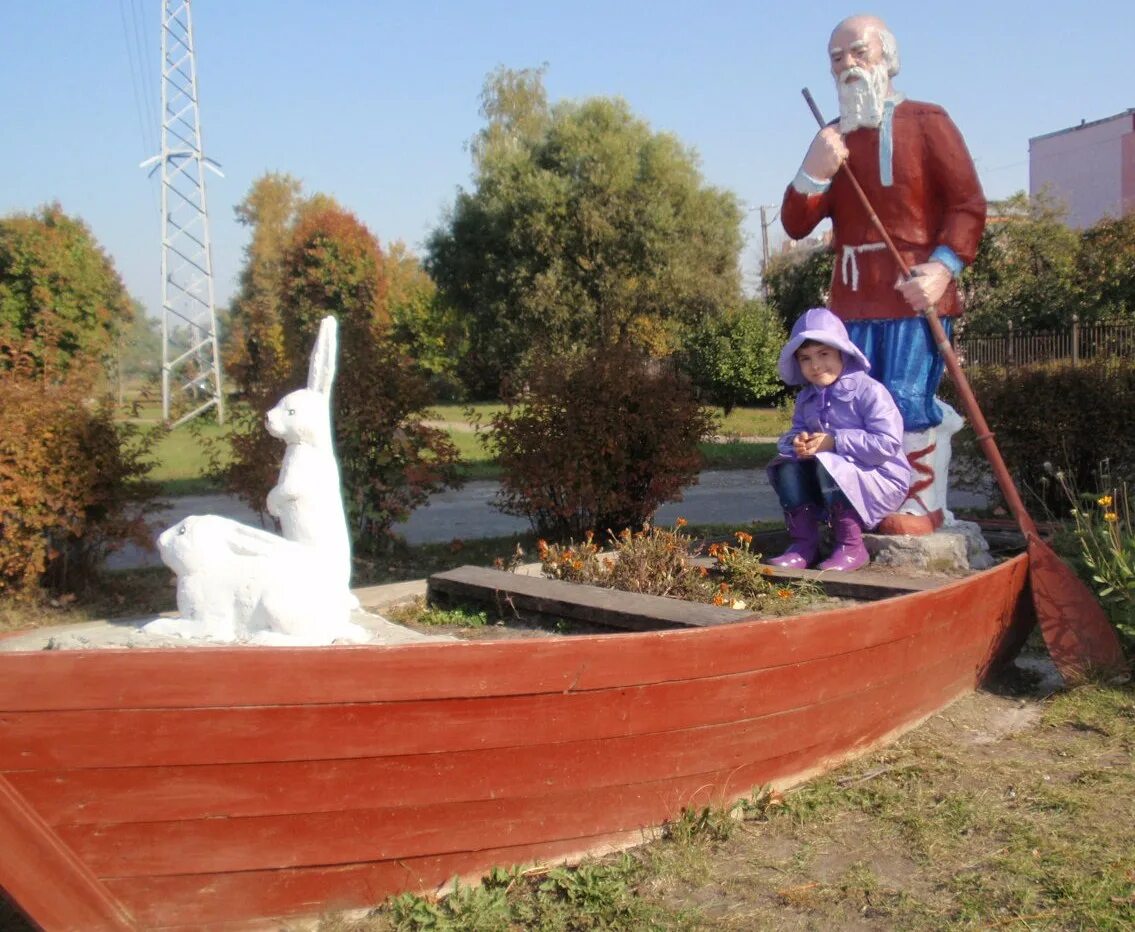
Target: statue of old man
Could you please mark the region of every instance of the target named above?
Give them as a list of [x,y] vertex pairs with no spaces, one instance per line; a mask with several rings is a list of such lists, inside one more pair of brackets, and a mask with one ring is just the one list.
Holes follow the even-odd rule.
[[[971,156],[956,125],[939,105],[905,99],[891,84],[899,69],[899,51],[894,37],[880,18],[862,15],[842,20],[831,34],[827,52],[839,96],[840,118],[817,133],[784,197],[781,216],[785,231],[792,239],[804,239],[824,218],[831,218],[835,261],[828,305],[846,324],[850,338],[870,360],[872,374],[889,388],[903,416],[904,448],[912,468],[911,492],[896,513],[882,520],[881,533],[929,534],[950,517],[945,505],[951,434],[963,425],[959,414],[935,396],[945,366],[921,312],[933,306],[948,334],[961,311],[955,280],[975,256],[985,224],[986,203]],[[847,175],[838,169],[847,164],[912,272],[905,281]]]

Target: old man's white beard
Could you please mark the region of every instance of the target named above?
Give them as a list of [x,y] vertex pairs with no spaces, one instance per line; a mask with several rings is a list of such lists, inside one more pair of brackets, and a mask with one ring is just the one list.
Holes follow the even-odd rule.
[[[840,133],[847,133],[861,127],[875,128],[881,125],[887,93],[889,78],[886,63],[881,63],[869,69],[857,68],[848,69],[837,80],[840,109]],[[853,75],[861,80],[847,81]]]

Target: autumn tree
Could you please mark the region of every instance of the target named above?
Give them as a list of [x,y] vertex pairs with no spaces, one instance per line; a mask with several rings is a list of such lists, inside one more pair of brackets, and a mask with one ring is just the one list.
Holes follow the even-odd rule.
[[5,364],[10,364],[15,348],[30,355],[37,365],[55,371],[65,370],[75,357],[110,359],[117,334],[130,326],[134,314],[133,304],[113,264],[81,220],[68,216],[57,203],[30,214],[14,214],[0,220],[0,344],[8,348]]
[[444,297],[467,324],[468,346],[462,372],[471,390],[483,396],[497,392],[500,380],[532,360],[627,342],[658,356],[674,353],[695,323],[739,303],[740,212],[735,196],[707,185],[699,172],[696,155],[671,134],[653,132],[621,99],[599,98],[548,104],[540,70],[515,71],[503,68],[488,76],[481,99],[486,126],[473,141],[473,190],[460,191],[446,221],[429,237],[426,266]]
[[274,270],[271,292],[261,296],[277,315],[273,369],[258,372],[259,382],[244,408],[237,413],[232,436],[233,460],[226,472],[226,484],[259,509],[275,479],[281,454],[279,441],[269,436],[263,426],[264,413],[281,395],[304,384],[309,356],[321,320],[330,314],[339,321],[338,371],[333,392],[333,425],[345,500],[357,553],[375,549],[392,523],[404,517],[432,491],[446,484],[455,484],[457,451],[444,433],[423,424],[422,414],[434,398],[415,363],[401,352],[392,339],[386,260],[375,237],[355,216],[339,207],[324,205],[301,210]]
[[297,224],[305,214],[339,206],[327,195],[304,195],[301,181],[285,173],[271,172],[257,178],[244,200],[235,208],[236,220],[250,229],[250,239],[244,250],[245,261],[239,277],[239,288],[230,305],[223,363],[226,373],[241,390],[260,401],[265,390],[276,386],[287,367],[284,356],[280,301],[283,258]]
[[107,364],[116,356],[117,338],[125,335],[134,318],[134,307],[116,270],[85,224],[52,205],[34,214],[18,214],[0,220],[0,434],[0,596],[34,594],[41,585],[70,590],[83,583],[105,553],[129,539],[143,540],[143,513],[155,490],[142,480],[153,435],[116,420],[113,399],[107,393]]

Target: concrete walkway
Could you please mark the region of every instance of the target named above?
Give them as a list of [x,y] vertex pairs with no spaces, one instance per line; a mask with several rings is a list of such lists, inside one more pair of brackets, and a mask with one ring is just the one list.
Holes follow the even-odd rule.
[[[503,514],[490,504],[500,487],[496,481],[472,481],[460,489],[435,493],[404,522],[392,529],[412,545],[505,536],[530,530],[527,520]],[[703,471],[697,483],[683,489],[683,501],[663,505],[655,515],[655,523],[661,526],[671,525],[679,516],[694,524],[734,524],[740,528],[754,521],[778,520],[782,512],[763,469]],[[270,523],[262,525],[257,514],[234,497],[218,494],[177,497],[153,519],[154,536],[191,514],[218,514],[246,523],[274,530]],[[119,569],[162,565],[156,551],[147,552],[133,546],[108,557],[107,569]],[[962,493],[951,493],[951,507],[972,507],[984,504],[979,497]]]

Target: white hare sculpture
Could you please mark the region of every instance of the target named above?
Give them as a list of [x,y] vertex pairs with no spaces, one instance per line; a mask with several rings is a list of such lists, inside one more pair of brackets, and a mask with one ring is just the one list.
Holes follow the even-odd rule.
[[191,516],[165,531],[158,540],[162,559],[178,576],[178,607],[181,618],[157,620],[146,626],[147,632],[224,640],[251,640],[259,644],[306,645],[329,644],[337,640],[364,641],[370,637],[364,629],[350,622],[350,612],[359,605],[350,592],[350,547],[331,432],[330,391],[335,372],[336,320],[329,316],[322,321],[311,359],[307,388],[287,394],[267,415],[267,430],[287,443],[279,480],[267,497],[268,512],[280,520],[283,537],[217,516]]
[[221,516],[190,516],[163,532],[158,541],[162,560],[178,575],[177,592],[178,618],[159,619],[145,626],[146,632],[225,641],[249,641],[262,644],[323,645],[337,640],[364,641],[370,637],[364,629],[352,623],[341,589],[312,573],[310,548]]
[[307,387],[287,394],[267,415],[267,431],[287,444],[277,485],[267,495],[267,511],[279,520],[285,539],[310,546],[316,550],[328,576],[337,578],[345,591],[350,587],[350,542],[341,496],[339,470],[334,450],[331,423],[330,392],[336,369],[337,322],[332,316],[322,320],[310,361]]

